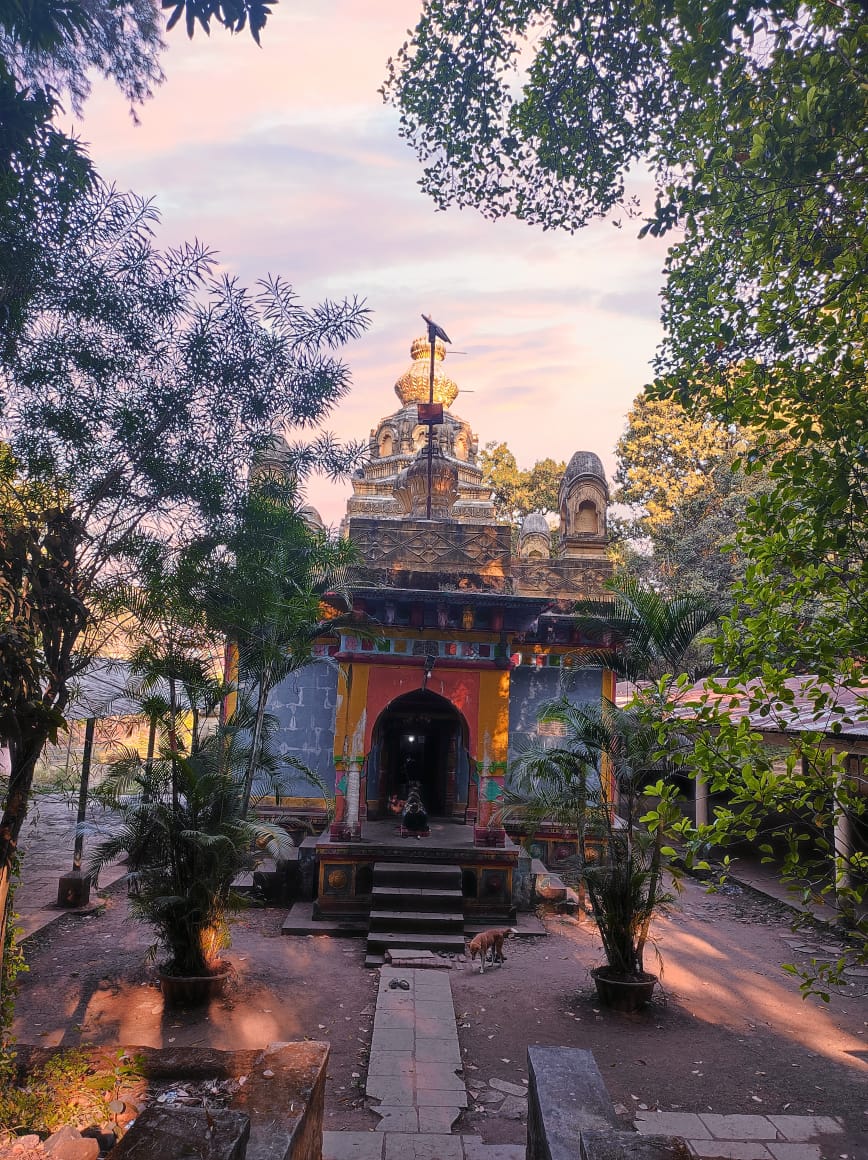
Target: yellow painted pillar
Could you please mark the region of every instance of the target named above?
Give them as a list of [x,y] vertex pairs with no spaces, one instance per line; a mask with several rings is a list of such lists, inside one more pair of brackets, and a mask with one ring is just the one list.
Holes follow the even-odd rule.
[[[601,760],[600,776],[604,789],[606,800],[617,806],[618,802],[618,792],[613,773],[611,762],[607,755],[603,754]],[[616,698],[617,676],[612,670],[604,669],[602,673],[602,681],[601,698],[615,704]]]
[[354,828],[358,827],[362,804],[359,800],[360,773],[365,757],[364,748],[369,666],[343,662],[339,666],[334,743],[336,821],[343,821]]
[[509,730],[509,690],[510,674],[508,670],[490,670],[480,673],[478,736],[479,751],[476,755],[480,776],[478,814],[478,825],[487,826],[498,809],[503,796],[503,788],[507,770]]

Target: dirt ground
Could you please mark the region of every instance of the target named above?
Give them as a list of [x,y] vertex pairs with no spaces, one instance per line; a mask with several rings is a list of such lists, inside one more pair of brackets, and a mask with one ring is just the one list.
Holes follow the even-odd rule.
[[[470,1091],[494,1078],[522,1084],[528,1044],[562,1045],[592,1049],[615,1104],[628,1123],[637,1109],[842,1116],[847,1134],[826,1139],[831,1148],[825,1160],[868,1160],[868,972],[853,973],[828,1003],[800,997],[798,983],[781,969],[783,963],[836,954],[840,944],[825,928],[792,933],[789,910],[775,902],[732,885],[722,894],[710,894],[690,880],[672,914],[656,923],[655,938],[663,959],[662,991],[645,1013],[627,1016],[599,1009],[587,970],[600,961],[600,945],[593,924],[552,916],[546,919],[548,936],[508,943],[506,965],[480,973],[457,961],[450,975]],[[230,958],[237,975],[227,996],[200,1013],[166,1013],[147,957],[148,931],[128,918],[124,889],[114,888],[102,913],[86,918],[67,915],[25,944],[30,971],[22,980],[15,1030],[18,1041],[37,1044],[205,1045],[220,1048],[258,1047],[272,1041],[307,1037],[331,1042],[325,1128],[363,1130],[378,1123],[362,1097],[378,972],[363,968],[363,942],[325,937],[281,937],[282,910],[247,910],[235,924]],[[457,1127],[492,1142],[523,1141],[524,1121],[493,1113],[474,1103]]]

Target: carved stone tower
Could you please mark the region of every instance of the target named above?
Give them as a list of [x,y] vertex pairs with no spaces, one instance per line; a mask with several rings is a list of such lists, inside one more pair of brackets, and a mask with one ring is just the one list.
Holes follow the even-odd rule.
[[[429,426],[419,423],[417,405],[429,402],[430,346],[426,337],[419,337],[410,345],[412,363],[393,386],[401,404],[400,410],[381,419],[369,436],[368,463],[353,476],[353,495],[347,503],[347,518],[362,517],[396,520],[411,515],[424,516],[427,485],[425,459]],[[434,452],[434,483],[432,494],[436,519],[453,519],[463,523],[494,522],[495,514],[489,490],[482,482],[482,470],[478,463],[478,439],[466,421],[451,413],[450,409],[460,390],[444,369],[445,345],[438,339],[435,345],[434,401],[444,407],[443,423],[433,427]]]

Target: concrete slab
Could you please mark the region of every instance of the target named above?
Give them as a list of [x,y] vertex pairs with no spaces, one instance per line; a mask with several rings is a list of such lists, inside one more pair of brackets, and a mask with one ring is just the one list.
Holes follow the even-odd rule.
[[386,1133],[417,1133],[419,1129],[419,1120],[416,1107],[398,1107],[382,1104],[371,1109],[381,1118],[375,1131]]
[[397,1012],[414,1009],[414,999],[410,990],[390,990],[379,992],[377,1003],[383,1012]]
[[528,1102],[527,1098],[517,1097],[509,1095],[504,1098],[497,1112],[498,1116],[502,1118],[520,1120],[526,1120],[528,1113]]
[[386,1135],[384,1160],[464,1160],[464,1153],[460,1137],[443,1134],[401,1135],[394,1133]]
[[384,1136],[375,1132],[336,1132],[324,1131],[323,1137],[322,1160],[383,1160]]
[[462,1108],[454,1107],[423,1106],[418,1108],[419,1132],[436,1134],[441,1133],[449,1134],[461,1113]]
[[823,1160],[820,1145],[801,1142],[789,1142],[777,1143],[771,1142],[767,1146],[775,1160]]
[[726,1140],[702,1140],[698,1141],[688,1141],[690,1148],[696,1157],[707,1160],[773,1160],[772,1155],[764,1145],[758,1142]]
[[445,998],[429,998],[416,994],[414,1008],[417,1021],[421,1020],[430,1021],[435,1021],[454,1026],[455,1016],[451,995]]
[[451,1107],[466,1108],[468,1105],[466,1091],[427,1089],[417,1089],[415,1096],[416,1107]]
[[458,1047],[457,1035],[450,1036],[448,1022],[444,1017],[434,1018],[427,1015],[419,1015],[417,1012],[414,1030],[417,1043],[421,1041],[435,1039],[453,1041],[457,1053]]
[[528,1090],[526,1085],[523,1086],[496,1078],[492,1078],[488,1082],[491,1088],[504,1094],[518,1097],[527,1098]]
[[313,919],[313,902],[294,902],[281,927],[281,934],[289,936],[326,935],[345,937],[362,938],[366,936],[368,924],[365,917],[358,921],[346,920]]
[[[414,988],[415,997],[417,1002],[432,1003],[439,1003],[447,1007],[452,1007],[452,1000],[451,987],[432,986],[430,982],[417,979]],[[449,984],[449,975],[433,975],[432,978]]]
[[843,1127],[839,1120],[832,1117],[825,1116],[770,1115],[767,1117],[786,1141],[799,1142],[809,1141],[820,1135],[838,1134],[843,1132]]
[[413,1029],[415,1017],[412,1005],[391,1010],[385,1009],[377,1012],[376,1019],[377,1026],[383,1030],[396,1028]]
[[463,1137],[464,1160],[526,1160],[526,1148],[524,1144],[485,1144],[479,1139],[475,1137]]
[[366,1095],[370,1098],[379,1099],[385,1104],[398,1107],[405,1106],[414,1106],[414,1078],[410,1075],[397,1076],[369,1074],[366,1083]]
[[663,1111],[659,1112],[650,1112],[638,1115],[635,1122],[635,1128],[639,1133],[654,1135],[662,1134],[680,1136],[686,1139],[695,1140],[711,1138],[711,1133],[698,1114]]
[[389,1051],[383,1052],[371,1053],[368,1068],[368,1076],[415,1076],[417,1068],[413,1052]]
[[393,1028],[380,1030],[375,1023],[371,1047],[371,1054],[380,1051],[386,1052],[393,1051],[412,1051],[415,1045],[415,1035],[412,1029]]
[[464,1080],[456,1074],[457,1068],[450,1063],[444,1063],[426,1060],[416,1060],[415,1069],[417,1086],[440,1089],[459,1088],[464,1091]]
[[462,1065],[457,1040],[453,1040],[433,1038],[427,1038],[417,1033],[415,1046],[417,1063],[421,1061],[454,1063],[456,1068]]
[[716,1140],[776,1140],[779,1132],[766,1116],[738,1114],[728,1115],[710,1113],[701,1113],[700,1117],[705,1126]]

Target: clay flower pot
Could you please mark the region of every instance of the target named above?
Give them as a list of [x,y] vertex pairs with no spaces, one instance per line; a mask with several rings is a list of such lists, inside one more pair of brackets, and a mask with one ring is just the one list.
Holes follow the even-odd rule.
[[224,994],[226,984],[232,972],[231,964],[221,962],[208,974],[200,976],[182,976],[170,974],[160,968],[158,972],[165,1005],[174,1007],[189,1007],[201,1005]]
[[609,1008],[622,1012],[634,1012],[641,1009],[651,1000],[654,988],[658,981],[658,975],[647,972],[631,977],[614,974],[610,966],[602,966],[591,970],[600,1003]]

